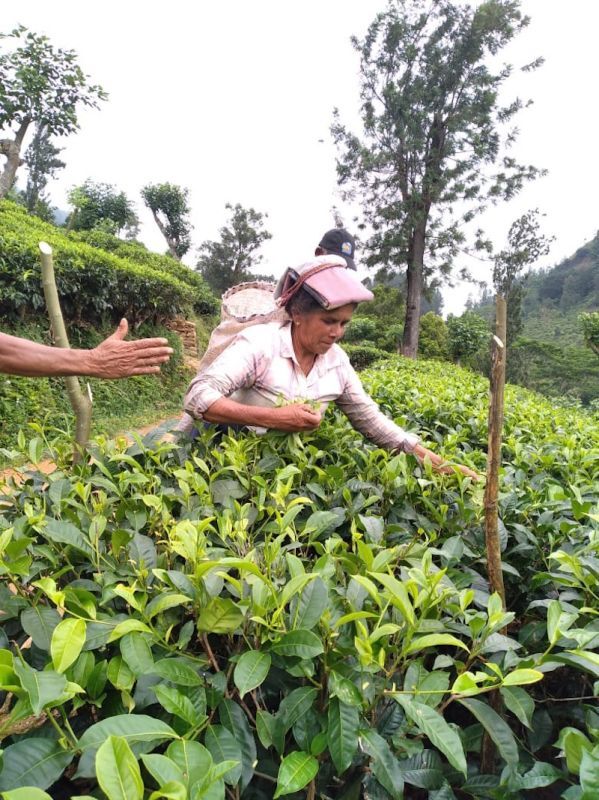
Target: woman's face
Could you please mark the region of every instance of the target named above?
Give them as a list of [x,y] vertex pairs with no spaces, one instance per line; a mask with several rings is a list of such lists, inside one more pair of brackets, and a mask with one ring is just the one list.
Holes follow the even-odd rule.
[[333,310],[319,310],[304,314],[294,314],[292,318],[294,325],[294,338],[298,345],[306,352],[316,355],[323,355],[329,350],[331,346],[341,339],[357,304],[351,303]]

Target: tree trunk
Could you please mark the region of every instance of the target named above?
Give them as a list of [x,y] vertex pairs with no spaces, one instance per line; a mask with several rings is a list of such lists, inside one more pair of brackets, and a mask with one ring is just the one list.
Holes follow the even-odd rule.
[[414,359],[418,356],[419,326],[422,292],[425,239],[425,229],[418,227],[414,232],[410,260],[407,271],[407,291],[406,312],[401,351],[404,356]]
[[172,257],[178,261],[181,261],[181,259],[177,253],[174,242],[168,235],[165,227],[155,211],[152,208],[152,213],[155,221],[165,240],[167,244],[169,252]]
[[21,149],[26,132],[31,121],[30,117],[25,117],[18,130],[14,140],[8,139],[0,140],[0,155],[6,156],[6,163],[0,177],[0,199],[4,198],[13,186],[18,168],[23,162],[20,156]]
[[[61,309],[55,280],[51,247],[44,242],[40,242],[39,246],[41,254],[42,274],[42,285],[52,329],[58,346],[63,347],[70,347]],[[75,446],[73,456],[73,463],[79,463],[89,440],[91,425],[92,399],[89,384],[87,395],[82,392],[77,377],[71,376],[64,378],[70,402],[76,418]]]

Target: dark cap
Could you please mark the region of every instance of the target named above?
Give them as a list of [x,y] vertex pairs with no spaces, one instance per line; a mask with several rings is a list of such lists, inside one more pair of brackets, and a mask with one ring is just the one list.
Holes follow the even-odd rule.
[[348,267],[353,270],[357,269],[353,258],[355,251],[355,240],[344,228],[335,228],[326,232],[318,245],[329,253],[338,255],[345,259]]

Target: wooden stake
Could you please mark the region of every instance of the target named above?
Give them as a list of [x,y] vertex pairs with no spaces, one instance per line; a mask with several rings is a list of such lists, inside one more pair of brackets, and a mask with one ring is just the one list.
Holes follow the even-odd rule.
[[[488,424],[488,441],[487,478],[484,497],[485,531],[488,576],[491,592],[497,592],[501,598],[503,610],[507,609],[502,569],[501,550],[498,523],[499,470],[501,463],[501,448],[504,412],[504,398],[506,355],[506,301],[502,296],[496,295],[496,333],[493,338],[492,349],[492,361],[490,381],[490,398]],[[486,731],[483,737],[481,753],[481,773],[495,773],[496,746]],[[490,693],[489,704],[497,713],[501,714],[501,696],[497,690]]]
[[506,300],[498,294],[496,300],[496,334],[493,338],[492,351],[492,361],[490,381],[490,400],[488,426],[487,478],[484,497],[485,529],[488,574],[491,591],[499,593],[505,611],[505,593],[502,570],[500,540],[498,526],[498,507],[499,473],[501,461],[501,446],[504,410],[504,398],[506,355]]
[[[52,249],[46,242],[39,242],[41,257],[42,284],[51,326],[57,345],[61,347],[70,347],[56,286],[53,262]],[[92,402],[91,388],[87,383],[87,396],[81,389],[78,379],[72,375],[64,378],[70,403],[73,409],[76,419],[75,444],[73,455],[73,463],[79,463],[88,442],[91,428]]]

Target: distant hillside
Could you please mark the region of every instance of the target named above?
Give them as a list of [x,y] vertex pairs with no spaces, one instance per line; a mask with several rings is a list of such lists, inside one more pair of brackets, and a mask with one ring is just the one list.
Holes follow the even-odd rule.
[[577,250],[575,254],[551,269],[531,274],[527,282],[527,289],[523,307],[524,336],[552,342],[559,345],[584,346],[581,332],[577,320],[578,313],[599,310],[599,232],[595,238]]
[[[522,312],[523,329],[513,354],[510,380],[546,394],[560,396],[571,394],[587,402],[599,398],[599,359],[585,347],[577,318],[581,312],[599,310],[599,232],[592,240],[578,249],[573,255],[551,269],[530,273],[527,280]],[[488,294],[472,309],[489,319],[493,313],[491,299]]]

